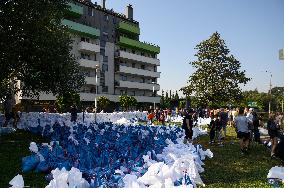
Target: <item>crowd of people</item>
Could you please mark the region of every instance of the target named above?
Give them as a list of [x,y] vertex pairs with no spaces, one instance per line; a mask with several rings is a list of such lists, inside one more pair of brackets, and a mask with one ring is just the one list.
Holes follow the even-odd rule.
[[234,127],[240,144],[240,149],[242,154],[247,154],[249,147],[252,143],[256,143],[261,144],[260,134],[259,127],[264,127],[265,123],[271,143],[271,157],[275,156],[278,140],[281,136],[281,126],[283,126],[283,113],[270,113],[267,122],[254,108],[235,108],[229,109],[225,108],[211,109],[200,109],[202,108],[194,109],[172,110],[168,109],[162,110],[158,108],[154,110],[150,110],[148,114],[148,118],[151,124],[155,120],[159,123],[164,125],[166,121],[170,121],[172,116],[183,116],[182,127],[185,132],[184,144],[192,141],[193,132],[192,128],[196,125],[198,118],[211,118],[211,122],[208,126],[209,130],[210,145],[215,143],[222,146],[227,134],[227,126]]

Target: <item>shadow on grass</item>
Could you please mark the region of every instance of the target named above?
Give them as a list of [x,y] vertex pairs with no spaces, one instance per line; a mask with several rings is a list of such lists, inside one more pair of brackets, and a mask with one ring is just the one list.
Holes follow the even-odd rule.
[[207,187],[270,187],[270,185],[266,183],[267,179],[267,174],[271,167],[276,166],[281,166],[281,162],[270,158],[270,152],[265,146],[255,143],[250,147],[249,154],[245,155],[241,154],[240,149],[239,142],[236,137],[236,134],[233,128],[229,128],[228,135],[224,143],[223,147],[216,145],[208,145],[209,140],[208,136],[204,136],[199,138],[197,142],[203,145],[205,149],[209,148],[213,152],[214,158],[205,160],[205,172],[201,174],[203,180]]
[[0,187],[5,188],[9,187],[9,182],[12,178],[18,174],[23,175],[25,185],[38,188],[44,187],[48,184],[44,179],[45,174],[32,172],[28,173],[22,173],[21,162],[22,157],[27,156],[31,154],[29,150],[29,145],[32,141],[37,143],[50,142],[40,136],[34,135],[30,133],[25,131],[17,130],[15,133],[6,135],[0,135]]

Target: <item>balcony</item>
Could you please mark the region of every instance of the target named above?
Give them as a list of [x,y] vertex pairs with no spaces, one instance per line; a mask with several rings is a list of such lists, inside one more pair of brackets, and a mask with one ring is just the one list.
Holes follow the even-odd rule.
[[97,84],[96,83],[96,77],[86,77],[85,80],[87,85],[95,85],[100,85],[98,84],[99,82],[99,77],[98,80]]
[[153,90],[153,86],[154,86],[154,90],[157,91],[161,90],[160,89],[160,85],[156,84],[141,83],[137,82],[124,81],[120,80],[119,83],[119,87],[124,88],[132,88],[144,90]]
[[160,47],[145,43],[131,39],[121,36],[120,36],[118,45],[119,44],[120,46],[124,46],[129,48],[136,49],[149,52],[152,53],[159,54],[160,52]]
[[70,3],[66,4],[70,7],[66,10],[66,16],[69,17],[76,18],[80,18],[83,14],[83,7],[77,5],[73,3]]
[[100,30],[97,29],[92,27],[77,23],[69,20],[63,19],[62,21],[62,25],[64,25],[68,27],[70,31],[78,35],[82,36],[86,36],[92,38],[98,38],[100,35]]
[[140,35],[140,29],[138,25],[137,26],[135,25],[124,22],[120,22],[118,26],[118,30],[122,32],[127,33],[134,35]]
[[99,53],[100,51],[100,47],[99,45],[86,42],[81,41],[79,44],[78,49],[81,51],[85,52],[89,52],[94,53],[92,52]]
[[158,66],[160,66],[160,60],[158,59],[148,57],[144,56],[131,53],[123,51],[119,51],[119,57],[126,59],[133,60],[140,62],[142,62],[152,64]]
[[135,75],[139,75],[147,77],[158,78],[160,78],[160,72],[149,71],[147,70],[134,68],[121,65],[119,67],[119,72]]
[[80,66],[85,67],[91,68],[95,69],[97,65],[98,67],[99,65],[99,61],[95,61],[86,59],[79,59],[79,61],[78,61],[80,65]]

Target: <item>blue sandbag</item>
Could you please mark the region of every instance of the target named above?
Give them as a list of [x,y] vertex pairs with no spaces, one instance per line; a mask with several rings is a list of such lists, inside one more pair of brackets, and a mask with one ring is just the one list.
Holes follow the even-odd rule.
[[38,172],[48,172],[50,169],[50,167],[47,161],[43,161],[41,162],[37,165],[36,170]]
[[27,172],[32,170],[35,169],[38,164],[39,164],[40,160],[38,156],[36,155],[30,155],[32,156],[23,157],[22,160],[22,170],[23,172]]
[[0,135],[8,134],[13,133],[17,130],[16,129],[11,127],[0,127]]

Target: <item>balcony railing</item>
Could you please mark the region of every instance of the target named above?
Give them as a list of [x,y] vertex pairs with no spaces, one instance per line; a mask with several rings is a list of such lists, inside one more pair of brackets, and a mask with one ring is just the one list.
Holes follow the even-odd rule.
[[144,56],[127,52],[120,50],[121,51],[115,52],[115,55],[118,57],[124,58],[122,59],[127,59],[136,61],[146,63],[152,64],[158,66],[160,65],[160,60],[158,59]]
[[120,30],[122,32],[129,33],[133,35],[140,35],[140,30],[139,26],[132,24],[131,24],[124,22],[120,22],[118,26],[118,30]]
[[77,5],[73,3],[70,3],[66,4],[70,7],[66,10],[66,13],[67,17],[71,17],[78,18],[82,16],[83,14],[83,7]]
[[160,72],[156,72],[142,69],[134,68],[121,65],[120,64],[119,71],[120,72],[126,73],[128,74],[139,75],[147,77],[158,78],[160,77]]
[[137,82],[125,81],[120,80],[119,83],[119,87],[126,88],[132,88],[144,90],[153,90],[153,86],[154,88],[155,91],[159,91],[160,90],[160,86],[159,84],[155,84],[141,83]]
[[89,43],[87,42],[81,41],[79,44],[78,49],[81,51],[94,52],[99,53],[100,51],[100,46],[96,44]]
[[159,54],[160,52],[160,48],[161,47],[150,44],[138,41],[121,36],[120,35],[119,41],[119,45],[127,47],[134,49],[138,49],[144,51],[146,51],[152,53]]
[[86,59],[82,59],[82,58],[78,61],[80,65],[80,66],[85,67],[91,68],[95,69],[97,65],[98,67],[99,65],[99,61],[90,60]]
[[62,21],[62,25],[64,25],[68,27],[70,31],[81,36],[86,36],[92,38],[98,38],[100,35],[100,30],[97,29],[92,27],[77,23],[69,20],[63,19]]

